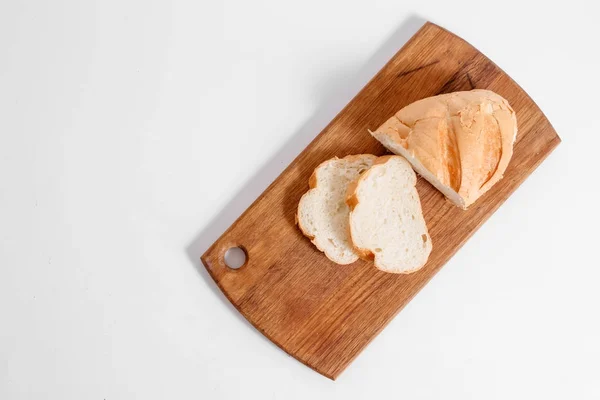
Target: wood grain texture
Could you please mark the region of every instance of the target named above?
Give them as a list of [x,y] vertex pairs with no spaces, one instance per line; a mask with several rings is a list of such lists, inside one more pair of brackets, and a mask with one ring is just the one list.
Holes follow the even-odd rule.
[[[203,263],[217,284],[233,304],[256,328],[293,357],[327,377],[335,379],[366,346],[416,294],[558,144],[560,139],[544,115],[527,94],[498,67],[466,42],[434,24],[427,23],[408,42],[240,217],[202,256]],[[370,262],[360,261],[343,267],[330,261],[305,238],[295,224],[295,214],[299,199],[308,189],[308,180],[315,167],[328,158],[360,153],[385,154],[385,149],[369,135],[368,129],[374,130],[398,110],[415,101],[429,96],[474,88],[490,89],[508,100],[516,112],[519,130],[513,157],[503,179],[466,211],[452,205],[434,188],[420,177],[417,184],[425,217],[434,246],[427,265],[412,275],[396,275],[380,272]],[[248,260],[239,270],[231,270],[224,263],[224,252],[232,246],[240,246],[246,251]]]

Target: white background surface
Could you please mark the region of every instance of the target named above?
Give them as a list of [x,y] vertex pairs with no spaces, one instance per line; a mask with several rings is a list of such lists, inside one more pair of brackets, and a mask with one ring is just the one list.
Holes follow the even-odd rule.
[[[571,0],[555,5],[522,1],[373,1],[352,3],[345,1],[60,1],[0,2],[0,399],[354,399],[373,398],[416,399],[600,399],[600,283],[598,193],[600,60],[598,52],[599,27],[593,1]],[[563,139],[562,144],[338,379],[334,383],[311,371],[264,339],[230,306],[196,260],[213,242],[427,19],[433,20],[471,42],[512,76],[542,108]]]

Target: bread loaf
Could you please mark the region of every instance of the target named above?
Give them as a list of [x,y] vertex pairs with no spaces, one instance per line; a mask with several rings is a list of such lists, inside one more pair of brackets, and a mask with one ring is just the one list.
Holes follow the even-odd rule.
[[514,111],[506,100],[494,92],[476,89],[477,90],[445,94],[420,100],[403,108],[371,134],[393,153],[404,156],[413,166],[415,170],[457,205],[465,209],[474,202],[502,178],[512,156],[513,148],[517,133],[517,123]]

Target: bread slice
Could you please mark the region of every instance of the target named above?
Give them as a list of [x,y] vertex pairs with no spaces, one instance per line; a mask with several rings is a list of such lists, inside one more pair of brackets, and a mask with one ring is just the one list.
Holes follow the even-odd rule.
[[415,186],[417,181],[415,173],[407,160],[399,156],[384,156],[378,158],[370,168],[348,187],[347,202],[351,210],[349,220],[351,239],[357,252],[362,258],[373,259],[376,267],[385,272],[405,274],[413,272],[424,266],[432,249],[432,242],[422,212],[419,196]]
[[377,157],[372,155],[363,154],[361,155],[351,155],[341,159],[334,158],[321,163],[314,171],[309,180],[310,190],[303,195],[299,203],[296,218],[299,227],[304,234],[311,239],[312,243],[331,260],[339,264],[349,264],[356,261],[358,257],[354,250],[349,237],[348,222],[349,209],[345,201],[348,185],[358,178],[360,174],[371,166]]
[[465,209],[474,202],[502,178],[512,156],[513,148],[517,133],[516,115],[507,100],[494,92],[476,89],[469,91],[445,94],[420,100],[403,108],[371,134],[390,151],[404,157],[412,164],[416,171],[459,207]]

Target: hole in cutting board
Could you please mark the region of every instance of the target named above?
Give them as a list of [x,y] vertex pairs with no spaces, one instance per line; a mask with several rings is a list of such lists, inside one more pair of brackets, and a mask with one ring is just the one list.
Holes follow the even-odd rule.
[[238,269],[243,266],[246,262],[247,258],[246,252],[242,248],[238,247],[231,247],[225,252],[224,259],[226,266],[232,269]]

